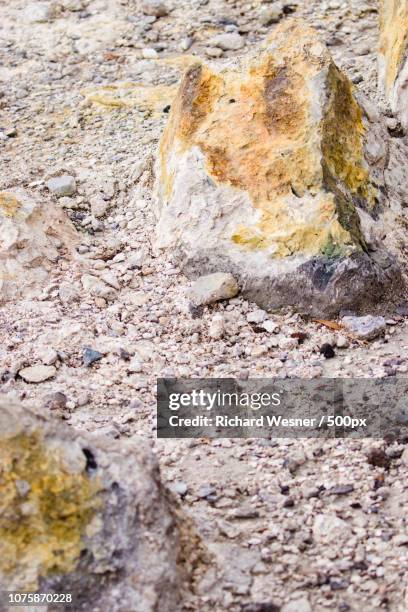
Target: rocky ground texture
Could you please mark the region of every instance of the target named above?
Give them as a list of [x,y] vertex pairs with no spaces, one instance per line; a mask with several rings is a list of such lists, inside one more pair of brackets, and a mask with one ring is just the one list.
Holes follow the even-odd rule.
[[397,243],[402,262],[406,254],[404,206],[408,201],[408,190],[401,169],[407,162],[403,129],[377,87],[378,7],[376,0],[309,0],[305,2],[220,1],[56,0],[52,2],[13,1],[1,5],[0,140],[2,164],[0,206],[0,371],[2,395],[39,408],[46,415],[69,424],[91,439],[102,435],[135,443],[141,436],[156,454],[164,481],[205,543],[207,554],[196,566],[182,605],[186,610],[310,612],[359,610],[403,612],[408,608],[407,451],[405,444],[382,441],[207,440],[157,441],[155,427],[155,385],[157,376],[226,377],[376,377],[405,376],[408,371],[408,306],[403,295],[388,311],[368,313],[364,321],[345,311],[334,321],[317,320],[296,312],[268,313],[240,295],[208,306],[205,296],[191,303],[191,284],[170,251],[158,252],[154,249],[156,221],[152,195],[157,147],[183,70],[195,61],[228,58],[245,53],[293,15],[317,29],[336,63],[355,86],[357,95],[385,123],[392,152],[388,166],[388,196],[397,219],[394,233],[383,236],[385,244]]

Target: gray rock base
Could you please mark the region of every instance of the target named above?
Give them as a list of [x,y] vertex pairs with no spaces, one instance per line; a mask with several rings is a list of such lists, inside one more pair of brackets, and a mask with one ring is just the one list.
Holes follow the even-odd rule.
[[249,276],[231,261],[226,260],[225,252],[218,254],[212,250],[211,254],[204,252],[185,262],[183,268],[184,273],[191,278],[219,270],[221,266],[224,271],[229,271],[237,280],[242,289],[242,295],[266,310],[271,311],[291,307],[297,311],[319,317],[335,317],[343,310],[351,310],[357,314],[376,311],[381,312],[391,310],[394,304],[401,300],[404,284],[398,263],[393,256],[385,252],[361,253],[348,258],[334,259],[323,257],[315,257],[291,271],[274,276]]

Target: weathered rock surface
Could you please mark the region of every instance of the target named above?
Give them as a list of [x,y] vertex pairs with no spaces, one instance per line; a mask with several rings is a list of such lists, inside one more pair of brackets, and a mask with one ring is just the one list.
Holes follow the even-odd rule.
[[379,60],[379,73],[380,85],[388,100],[394,113],[398,115],[404,128],[408,131],[408,3],[404,0],[380,0],[380,37]]
[[187,70],[172,108],[168,124],[161,140],[156,171],[157,214],[159,218],[156,247],[171,248],[183,263],[185,272],[192,276],[222,270],[231,272],[239,282],[246,297],[269,309],[291,305],[314,314],[336,314],[344,306],[361,311],[386,297],[390,302],[401,281],[399,269],[394,259],[377,244],[371,243],[371,230],[381,212],[384,198],[379,187],[386,151],[371,141],[367,117],[354,98],[350,82],[338,69],[313,30],[288,19],[253,55],[214,66],[197,63]]
[[122,445],[106,439],[89,439],[69,428],[4,399],[0,401],[0,474],[0,585],[2,590],[39,590],[43,592],[71,592],[73,597],[73,607],[77,610],[129,610],[174,612],[180,605],[180,597],[184,587],[186,560],[182,530],[186,529],[161,484],[157,462],[141,441]]
[[17,189],[12,192],[0,192],[0,302],[16,299],[22,296],[29,297],[37,296],[41,291],[50,271],[61,256],[72,256],[77,242],[77,232],[63,211],[46,203],[39,203],[27,192],[21,189]]

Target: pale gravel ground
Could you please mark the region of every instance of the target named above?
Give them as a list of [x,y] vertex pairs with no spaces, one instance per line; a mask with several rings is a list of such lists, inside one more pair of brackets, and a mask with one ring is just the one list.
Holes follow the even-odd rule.
[[[408,610],[408,550],[401,537],[407,534],[406,515],[408,492],[400,446],[389,447],[393,462],[388,472],[367,464],[365,451],[381,442],[258,441],[166,442],[155,440],[155,379],[158,374],[181,376],[221,376],[380,377],[407,372],[408,327],[403,319],[395,317],[385,337],[367,346],[352,342],[349,349],[336,349],[336,359],[325,361],[318,352],[330,331],[294,315],[269,317],[277,323],[277,334],[255,333],[245,318],[256,306],[238,299],[206,309],[202,319],[192,319],[184,295],[188,282],[174,267],[169,255],[154,256],[151,247],[155,221],[150,208],[151,160],[165,120],[166,94],[154,113],[148,103],[128,110],[84,103],[83,89],[126,81],[168,86],[177,82],[179,71],[164,61],[140,60],[140,49],[158,42],[167,45],[160,57],[180,56],[179,41],[194,33],[198,41],[189,51],[205,55],[205,40],[223,28],[218,18],[228,16],[246,30],[247,45],[255,43],[270,29],[258,27],[259,3],[216,1],[167,3],[174,11],[153,26],[142,43],[138,2],[96,0],[78,13],[65,11],[51,23],[30,25],[23,20],[24,0],[1,4],[1,127],[17,129],[17,136],[2,141],[2,188],[25,186],[37,197],[52,200],[45,187],[46,178],[61,169],[76,174],[80,195],[64,204],[83,236],[85,268],[116,273],[120,286],[112,303],[97,302],[81,289],[79,265],[60,261],[41,299],[5,305],[0,309],[2,392],[17,394],[23,401],[41,401],[48,392],[63,391],[70,400],[63,416],[74,426],[119,437],[141,435],[150,439],[160,459],[165,481],[187,483],[188,492],[181,502],[196,524],[214,558],[206,574],[200,567],[191,607],[201,610],[240,610],[243,603],[270,602],[283,606],[293,599],[296,612],[331,610]],[[340,67],[356,82],[361,95],[375,96],[376,2],[321,1],[300,2],[296,13],[320,29]],[[22,366],[42,362],[45,347],[59,351],[58,372],[52,381],[30,386],[14,375]],[[316,514],[338,515],[346,523],[334,542],[311,532]],[[100,190],[110,197],[108,214],[99,221],[90,215],[89,199]],[[211,341],[207,332],[215,312],[225,313],[226,338]],[[101,351],[106,356],[89,370],[82,367],[82,351],[86,345]],[[259,518],[231,521],[229,511],[243,506],[258,510]],[[129,373],[129,363],[119,356],[121,349],[138,356],[142,372]],[[356,490],[342,497],[326,493],[332,485],[352,483]],[[62,283],[69,283],[77,295],[66,305],[58,297]],[[211,501],[197,497],[201,486],[209,484],[216,490]],[[141,269],[129,270],[129,258],[142,251]],[[286,459],[296,460],[300,466],[293,474],[283,465]],[[308,338],[299,347],[293,333],[306,331]],[[326,487],[319,497],[309,497],[312,488]],[[283,507],[288,495],[295,501],[293,507]]]

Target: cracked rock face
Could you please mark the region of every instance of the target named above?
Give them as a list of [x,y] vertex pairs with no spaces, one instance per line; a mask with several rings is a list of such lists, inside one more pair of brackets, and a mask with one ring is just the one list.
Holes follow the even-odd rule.
[[29,193],[21,189],[5,192],[0,192],[0,302],[26,297],[31,298],[39,295],[48,277],[49,271],[53,268],[60,257],[72,257],[77,240],[77,232],[63,210],[49,204],[36,201]]
[[195,545],[194,534],[188,532],[161,483],[157,462],[142,442],[122,444],[106,439],[87,438],[71,428],[48,419],[7,399],[0,400],[0,586],[2,590],[31,590],[72,593],[75,610],[98,608],[115,611],[124,609],[151,612],[158,609],[168,612],[178,609],[187,574],[188,552],[182,542],[183,537]]
[[218,271],[231,272],[239,281],[245,295],[267,309],[293,306],[316,315],[336,315],[342,307],[361,310],[386,296],[388,300],[400,284],[400,274],[394,258],[376,245],[374,251],[363,229],[361,217],[372,227],[384,204],[378,184],[386,154],[366,155],[367,119],[354,97],[351,84],[335,65],[315,31],[289,19],[256,52],[225,64],[213,66],[197,63],[188,69],[183,79],[160,144],[156,173],[156,193],[158,221],[156,247],[173,249],[190,276]]
[[380,86],[389,102],[393,112],[398,115],[405,130],[408,130],[408,4],[406,0],[380,0],[380,36],[379,59],[379,72]]

